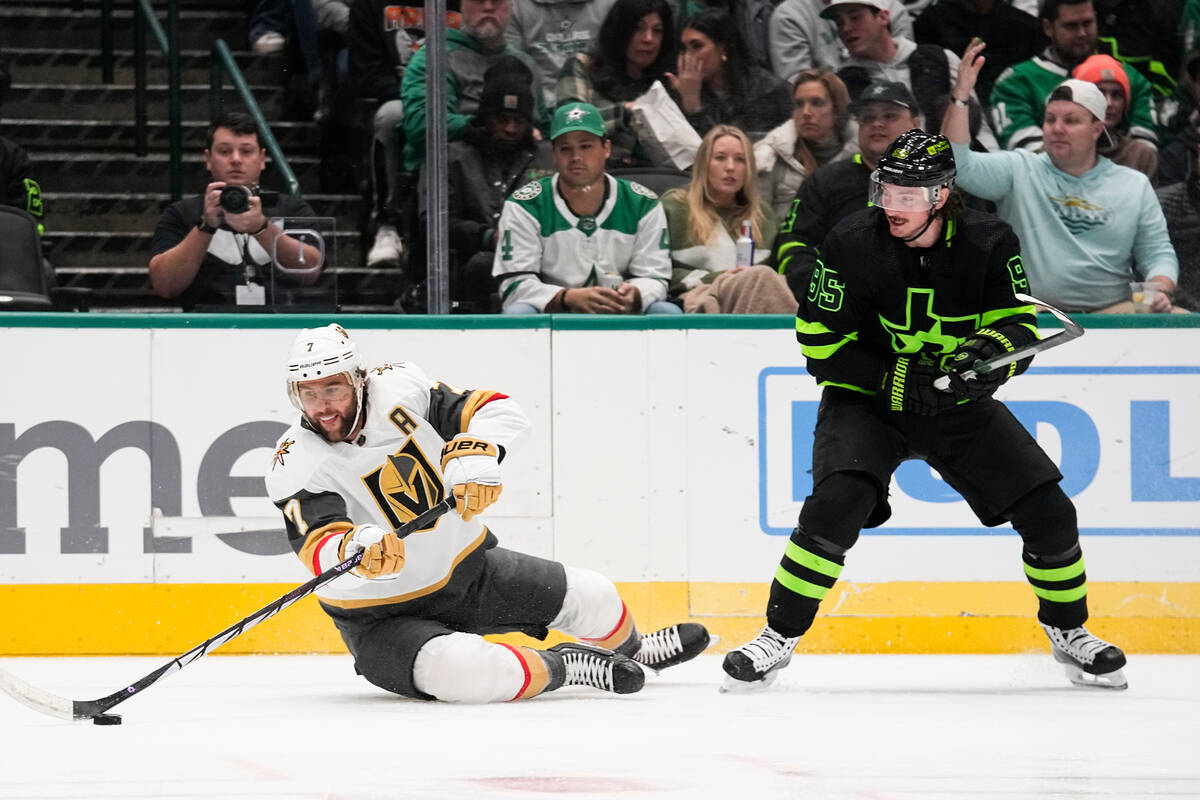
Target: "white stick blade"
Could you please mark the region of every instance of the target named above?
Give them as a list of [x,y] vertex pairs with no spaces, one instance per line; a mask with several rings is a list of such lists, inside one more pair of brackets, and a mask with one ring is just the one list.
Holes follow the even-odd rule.
[[0,669],[0,689],[21,703],[39,712],[62,719],[73,720],[73,702],[31,685],[13,675],[5,670]]

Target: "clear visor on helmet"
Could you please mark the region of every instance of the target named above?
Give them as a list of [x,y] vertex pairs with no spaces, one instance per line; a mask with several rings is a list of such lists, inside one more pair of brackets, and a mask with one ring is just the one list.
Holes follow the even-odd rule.
[[305,381],[288,381],[288,395],[293,407],[307,414],[308,407],[318,407],[325,400],[340,404],[346,400],[353,393],[359,392],[363,381],[361,375],[349,371],[336,374],[344,375],[346,380],[318,386],[315,380]]
[[921,186],[917,187],[901,186],[881,181],[878,171],[870,175],[869,195],[868,199],[871,204],[890,211],[905,212],[920,212],[932,210],[937,203],[942,186]]

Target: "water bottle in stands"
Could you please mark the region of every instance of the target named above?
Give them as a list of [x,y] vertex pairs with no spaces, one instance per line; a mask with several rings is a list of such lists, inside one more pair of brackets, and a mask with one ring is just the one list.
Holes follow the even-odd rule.
[[736,243],[736,262],[735,266],[742,267],[748,267],[753,264],[754,250],[755,245],[752,235],[752,226],[750,221],[746,220],[742,224],[741,234]]

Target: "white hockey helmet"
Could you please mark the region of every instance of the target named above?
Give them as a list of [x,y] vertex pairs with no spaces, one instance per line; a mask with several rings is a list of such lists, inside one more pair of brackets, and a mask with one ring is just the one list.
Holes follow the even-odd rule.
[[335,323],[323,327],[303,330],[298,333],[290,348],[286,368],[286,376],[289,399],[294,407],[302,411],[298,389],[301,382],[316,380],[343,373],[347,375],[350,384],[353,388],[361,411],[362,391],[366,373],[365,363],[356,345],[342,326]]

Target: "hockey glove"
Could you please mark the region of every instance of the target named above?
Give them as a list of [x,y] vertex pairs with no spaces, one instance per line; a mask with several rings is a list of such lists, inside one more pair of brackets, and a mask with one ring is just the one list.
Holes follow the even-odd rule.
[[366,524],[357,526],[343,536],[338,556],[343,561],[361,551],[365,551],[362,559],[359,564],[353,571],[362,577],[372,579],[395,574],[402,570],[405,560],[405,544],[394,532],[386,531],[374,525]]
[[954,407],[958,402],[953,394],[937,390],[933,384],[935,379],[943,374],[934,364],[926,364],[907,356],[898,356],[883,376],[880,390],[877,395],[886,410],[932,416]]
[[441,461],[442,472],[447,486],[451,489],[456,502],[456,509],[463,520],[468,521],[482,512],[499,498],[503,487],[500,474],[497,446],[468,434],[459,434],[443,447]]
[[978,400],[992,395],[998,387],[1017,371],[1017,362],[987,372],[980,372],[970,378],[965,378],[960,374],[975,369],[976,363],[1014,350],[1015,346],[1009,338],[999,331],[989,328],[981,328],[965,341],[951,357],[949,369],[950,391],[957,399]]

